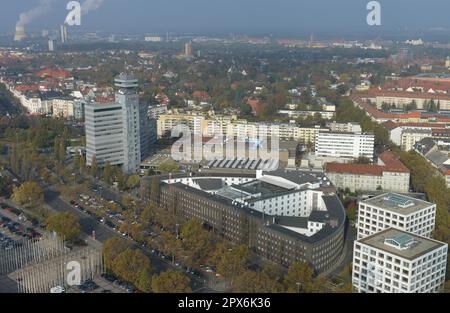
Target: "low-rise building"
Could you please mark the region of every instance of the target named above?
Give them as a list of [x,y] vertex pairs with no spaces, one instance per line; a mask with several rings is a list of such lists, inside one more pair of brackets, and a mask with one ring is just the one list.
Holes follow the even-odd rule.
[[410,174],[410,170],[391,152],[387,151],[379,155],[378,164],[355,164],[327,163],[325,166],[325,174],[336,187],[342,189],[348,189],[352,192],[359,191],[371,191],[380,190],[403,193],[409,192]]
[[352,280],[353,289],[360,293],[434,293],[442,291],[445,281],[448,245],[442,242],[423,237],[393,228],[390,228],[367,237],[356,241],[354,245]]

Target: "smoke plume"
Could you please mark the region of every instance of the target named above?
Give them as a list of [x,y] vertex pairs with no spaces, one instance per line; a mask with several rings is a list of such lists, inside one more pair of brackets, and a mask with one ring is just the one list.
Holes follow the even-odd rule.
[[18,27],[24,27],[38,17],[44,14],[50,10],[54,1],[55,0],[40,0],[38,6],[28,11],[24,12],[20,14],[19,19],[16,25]]
[[85,14],[89,13],[89,12],[97,10],[103,4],[104,0],[87,0],[82,4],[81,9],[82,13]]

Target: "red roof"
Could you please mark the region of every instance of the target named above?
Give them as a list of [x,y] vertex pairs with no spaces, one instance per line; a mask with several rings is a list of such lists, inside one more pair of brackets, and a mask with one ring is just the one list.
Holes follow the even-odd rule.
[[192,96],[196,98],[199,98],[205,100],[210,98],[207,92],[203,91],[195,91]]
[[327,172],[363,175],[382,176],[384,171],[392,172],[409,173],[409,169],[390,151],[387,151],[382,153],[379,157],[385,165],[365,164],[353,164],[331,163],[327,163],[325,167],[325,171]]
[[379,159],[385,164],[384,169],[386,171],[396,172],[409,173],[410,171],[398,158],[395,154],[389,151],[386,151],[379,155]]
[[55,69],[47,68],[40,71],[36,74],[39,77],[44,78],[48,77],[53,78],[68,78],[72,77],[71,73],[63,69]]
[[363,175],[382,176],[383,171],[383,167],[378,165],[362,164],[354,164],[332,163],[327,163],[325,167],[325,171],[328,172],[339,173],[354,174]]
[[261,104],[259,100],[257,99],[248,99],[247,104],[251,107],[253,112],[257,113],[259,110]]
[[368,93],[369,95],[376,96],[392,97],[407,98],[426,99],[441,100],[445,100],[450,101],[450,95],[440,94],[425,93],[419,92],[407,92],[391,91],[376,89],[371,89]]

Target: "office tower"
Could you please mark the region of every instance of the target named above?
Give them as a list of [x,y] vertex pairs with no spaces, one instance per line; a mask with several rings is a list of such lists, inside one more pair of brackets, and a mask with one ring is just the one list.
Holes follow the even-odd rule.
[[152,118],[149,113],[149,108],[150,108],[148,104],[140,104],[139,108],[140,110],[140,135],[141,145],[140,143],[141,149],[141,159],[143,160],[148,157],[151,153],[151,146],[156,142],[157,138],[157,124],[156,119]]
[[21,41],[25,39],[26,37],[25,29],[24,26],[22,26],[18,25],[17,27],[16,25],[16,30],[15,34],[14,41]]
[[425,237],[430,237],[435,225],[436,205],[426,201],[393,193],[390,193],[378,196],[359,202],[357,230],[358,230],[358,240],[388,228],[392,227],[413,233]]
[[124,131],[125,143],[124,152],[125,161],[124,165],[125,171],[131,173],[135,172],[139,169],[141,160],[140,145],[140,126],[139,109],[138,80],[131,74],[122,73],[115,78],[115,85],[118,89],[115,95],[115,101],[120,104],[121,104],[124,110]]
[[67,26],[66,24],[62,25],[61,26],[60,32],[61,36],[61,41],[62,43],[66,43],[68,41]]
[[192,56],[193,55],[193,51],[192,42],[190,42],[185,44],[185,56],[188,57]]
[[433,293],[441,291],[445,281],[448,244],[396,229],[391,228],[354,242],[352,284],[355,291],[362,293]]
[[48,49],[50,52],[54,52],[54,41],[50,39],[48,42]]
[[138,88],[138,81],[131,75],[121,73],[115,80],[115,85],[118,89],[113,103],[97,103],[93,102],[86,104],[85,109],[86,141],[87,147],[86,162],[89,167],[92,163],[94,155],[100,168],[108,162],[112,165],[120,165],[125,172],[130,174],[138,172],[141,160],[140,145],[140,129]]

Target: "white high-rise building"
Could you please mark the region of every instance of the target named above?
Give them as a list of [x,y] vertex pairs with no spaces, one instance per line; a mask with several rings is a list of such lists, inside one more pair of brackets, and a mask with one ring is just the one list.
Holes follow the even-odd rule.
[[448,244],[392,228],[390,228],[365,238],[355,241],[354,246],[352,280],[353,288],[356,292],[365,293],[433,293],[441,291],[445,282]]
[[373,160],[375,139],[373,134],[346,133],[342,132],[319,132],[316,137],[315,149],[316,151],[316,156],[321,157],[352,159],[363,157]]
[[392,193],[388,193],[359,202],[357,228],[358,240],[374,234],[388,228],[392,227],[426,237],[430,237],[435,226],[436,205],[432,203],[414,198]]
[[137,91],[138,83],[137,79],[127,74],[121,74],[115,80],[115,86],[119,88],[116,93],[116,98],[114,103],[90,103],[86,104],[85,109],[86,140],[87,148],[86,161],[88,166],[92,165],[92,160],[95,154],[98,166],[104,166],[108,161],[112,165],[121,165],[124,171],[128,173],[137,173],[141,161],[140,144],[139,103],[139,99]]

